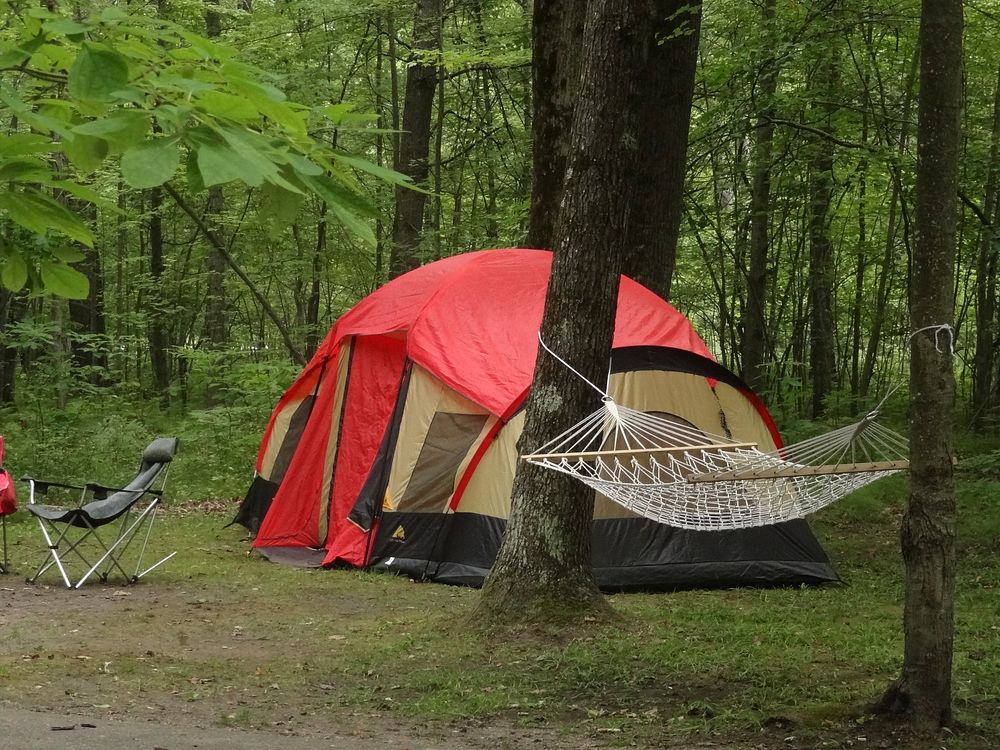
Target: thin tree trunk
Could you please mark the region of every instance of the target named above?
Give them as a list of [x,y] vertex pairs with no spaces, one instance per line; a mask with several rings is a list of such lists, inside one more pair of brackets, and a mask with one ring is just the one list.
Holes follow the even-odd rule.
[[[772,54],[761,63],[757,96],[757,122],[754,132],[750,208],[750,239],[746,305],[742,328],[741,357],[742,377],[755,392],[765,392],[768,382],[768,369],[765,363],[767,347],[766,303],[767,299],[771,178],[775,107],[774,100],[780,70]],[[761,19],[768,49],[774,51],[777,41],[774,28],[776,0],[764,0]]]
[[[866,202],[868,162],[866,158],[861,161],[858,170],[858,234],[855,267],[855,284],[851,323],[850,360],[850,377],[851,391],[856,407],[860,405],[860,376],[861,366],[860,355],[862,343],[862,318],[865,289],[865,275],[867,264],[867,206]],[[862,133],[862,143],[867,143],[868,133],[868,120],[867,111],[863,114]]]
[[[428,176],[428,156],[430,143],[432,114],[440,64],[438,58],[442,49],[441,26],[443,0],[417,0],[414,16],[413,43],[413,55],[407,73],[398,159],[400,172],[410,177],[416,186],[424,186]],[[396,204],[393,228],[389,278],[394,278],[421,265],[420,248],[422,236],[426,193],[397,186],[395,193]]]
[[[224,244],[221,217],[225,207],[225,198],[221,185],[208,188],[204,216],[204,220],[214,237],[210,243],[206,258],[207,290],[205,301],[205,315],[203,332],[204,348],[209,351],[218,352],[225,348],[227,335],[225,282],[226,262],[216,247],[220,244]],[[205,15],[206,35],[211,39],[219,37],[222,32],[221,16],[217,10],[218,0],[209,0]],[[212,384],[218,381],[216,377],[208,377],[209,384],[206,390],[206,398],[209,404],[217,402],[219,397]]]
[[162,189],[154,188],[149,191],[149,210],[147,231],[149,236],[149,263],[151,282],[148,296],[148,337],[154,389],[162,405],[168,405],[170,398],[170,377],[168,355],[169,342],[164,319],[164,303],[162,294],[164,267],[162,216]]
[[[882,333],[887,315],[889,296],[895,263],[897,230],[900,220],[900,213],[904,213],[903,220],[905,241],[905,199],[902,178],[898,166],[890,164],[889,169],[892,180],[892,193],[890,198],[885,245],[874,305],[875,309],[860,378],[859,394],[862,399],[868,395],[878,359]],[[897,144],[897,154],[901,158],[905,153],[909,139],[909,126],[920,53],[915,53],[911,62],[905,86],[898,138],[886,133],[885,141],[895,140]],[[890,121],[890,115],[883,96],[881,109],[884,120]]]
[[997,271],[998,254],[997,243],[1000,238],[1000,135],[1000,72],[998,72],[997,86],[995,91],[990,161],[984,197],[983,213],[988,222],[982,226],[976,269],[976,348],[974,360],[972,406],[974,428],[981,433],[995,421],[994,387],[993,380],[996,355]]
[[921,67],[919,101],[916,206],[916,237],[910,286],[911,360],[911,403],[910,426],[911,484],[909,500],[902,524],[901,542],[905,567],[904,652],[902,674],[881,699],[878,709],[921,729],[937,729],[951,721],[955,567],[955,494],[952,458],[954,382],[951,328],[954,313],[953,276],[956,243],[958,168],[961,133],[960,115],[961,93],[963,8],[962,0],[923,0],[920,29]]
[[5,333],[9,326],[20,321],[26,306],[21,296],[10,291],[4,287],[0,286],[0,405],[7,404],[13,404],[15,399],[15,377],[17,366],[18,351],[15,347],[11,346]]
[[[810,169],[809,206],[810,269],[809,276],[810,326],[809,361],[811,388],[811,414],[815,419],[825,411],[825,401],[833,390],[836,376],[834,317],[834,251],[830,235],[830,213],[833,191],[833,143],[828,137],[816,136],[813,143]],[[832,135],[833,119],[836,109],[830,102],[834,95],[839,76],[835,49],[825,52],[815,76],[814,86],[823,116],[820,130],[827,135]]]
[[301,365],[305,365],[306,361],[292,339],[287,327],[282,319],[264,294],[246,273],[229,252],[222,238],[216,237],[194,209],[183,198],[170,183],[165,183],[164,188],[174,201],[191,219],[203,237],[210,241],[220,253],[231,270],[242,280],[270,320],[278,331],[287,350],[294,362]]

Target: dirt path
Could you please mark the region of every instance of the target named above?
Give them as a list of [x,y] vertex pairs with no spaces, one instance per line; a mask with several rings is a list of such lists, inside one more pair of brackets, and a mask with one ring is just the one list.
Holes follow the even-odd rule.
[[133,750],[435,750],[474,750],[474,746],[469,745],[454,737],[414,737],[390,727],[380,727],[377,737],[317,735],[288,736],[270,732],[193,726],[175,723],[166,724],[88,717],[4,707],[0,713],[0,733],[4,747],[22,750],[107,750],[119,748]]
[[28,710],[7,705],[0,708],[0,746],[21,750],[181,750],[485,750],[520,750],[524,749],[553,750],[585,750],[599,746],[546,729],[530,730],[492,725],[454,727],[437,731],[418,733],[381,721],[364,730],[334,734],[327,732],[301,732],[294,735],[189,724],[173,721],[168,724]]

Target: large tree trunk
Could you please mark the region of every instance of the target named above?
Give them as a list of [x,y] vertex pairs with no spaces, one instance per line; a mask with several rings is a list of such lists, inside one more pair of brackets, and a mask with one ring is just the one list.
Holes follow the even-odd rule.
[[[760,68],[756,107],[758,112],[755,130],[752,163],[750,210],[750,240],[746,290],[746,304],[742,324],[741,360],[742,376],[755,392],[764,392],[768,382],[768,369],[765,365],[767,348],[766,313],[768,270],[772,147],[775,127],[773,121],[775,110],[773,101],[777,87],[779,68],[773,54],[763,61]],[[764,0],[761,20],[770,51],[776,50],[777,36],[774,29],[776,0]]]
[[[580,89],[573,121],[561,212],[553,241],[553,265],[541,331],[546,343],[594,382],[603,382],[608,368],[620,271],[628,251],[627,238],[631,208],[642,185],[634,178],[641,154],[638,143],[640,105],[643,99],[642,74],[655,48],[655,8],[639,0],[593,0],[588,8],[582,46],[585,52]],[[514,484],[511,515],[497,560],[485,583],[477,613],[508,622],[544,619],[572,620],[607,607],[594,582],[590,552],[593,493],[583,485],[529,464],[519,465]],[[528,453],[556,432],[600,405],[600,399],[589,386],[544,352],[539,355],[519,451]],[[551,27],[542,26],[535,34],[549,33]]]
[[997,243],[1000,236],[1000,71],[998,77],[994,101],[993,123],[990,162],[985,191],[983,209],[985,220],[982,230],[976,268],[976,347],[974,360],[972,406],[974,428],[978,431],[984,431],[995,422],[996,416],[993,412],[995,408],[993,382],[996,343]]
[[558,219],[569,152],[574,108],[579,88],[583,49],[579,42],[583,34],[586,0],[538,0],[533,7],[532,72],[532,195],[527,247],[547,249],[553,247],[555,227]]
[[[414,16],[413,41],[413,55],[406,79],[397,169],[411,178],[416,185],[423,186],[428,176],[428,154],[430,142],[432,113],[438,77],[439,62],[437,58],[442,50],[441,26],[442,20],[442,0],[417,0]],[[394,218],[389,276],[394,278],[421,265],[419,250],[422,234],[426,193],[397,187],[395,193],[396,206]]]
[[954,382],[951,326],[954,314],[953,277],[956,248],[956,204],[960,134],[963,9],[961,0],[923,0],[920,33],[920,76],[916,205],[916,236],[910,285],[911,359],[911,406],[910,423],[911,485],[909,501],[902,523],[902,551],[905,564],[904,657],[901,675],[883,697],[878,708],[918,728],[935,729],[950,722],[954,623],[955,549],[955,500],[952,455]]
[[624,268],[626,274],[664,298],[668,298],[676,260],[677,244],[682,216],[687,147],[694,90],[702,4],[685,0],[654,0],[657,41],[650,50],[648,63],[642,71],[639,84],[645,93],[639,111],[639,148],[643,156],[638,165],[635,178],[643,187],[637,194],[628,228],[628,245],[631,249]]

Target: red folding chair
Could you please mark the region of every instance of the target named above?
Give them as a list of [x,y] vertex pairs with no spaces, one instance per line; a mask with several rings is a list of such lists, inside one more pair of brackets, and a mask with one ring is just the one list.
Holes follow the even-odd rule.
[[9,474],[3,467],[4,438],[0,435],[0,528],[2,528],[2,538],[3,556],[0,565],[0,573],[6,573],[8,568],[8,558],[6,524],[6,516],[16,512],[17,506],[15,488]]

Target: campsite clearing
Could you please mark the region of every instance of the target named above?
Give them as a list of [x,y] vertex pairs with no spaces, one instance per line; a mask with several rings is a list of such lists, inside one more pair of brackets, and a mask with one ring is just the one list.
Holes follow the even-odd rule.
[[[895,536],[904,481],[887,480],[819,516],[818,534],[848,586],[614,595],[611,603],[624,617],[614,625],[584,623],[571,632],[524,632],[509,638],[476,629],[465,621],[477,591],[367,572],[291,569],[246,554],[249,546],[241,531],[221,528],[227,518],[189,506],[172,509],[162,521],[158,546],[182,552],[136,587],[89,585],[79,592],[22,582],[37,549],[36,528],[19,516],[10,529],[14,573],[0,578],[0,702],[16,709],[45,709],[95,723],[116,719],[194,728],[252,730],[266,748],[274,736],[368,738],[387,747],[492,748],[693,747],[703,743],[732,748],[923,747],[868,723],[862,710],[895,676],[901,659],[901,575]],[[964,490],[956,656],[956,710],[963,729],[934,746],[968,750],[1000,746],[1000,565],[993,550],[996,526],[988,507],[998,483],[982,480]]]

